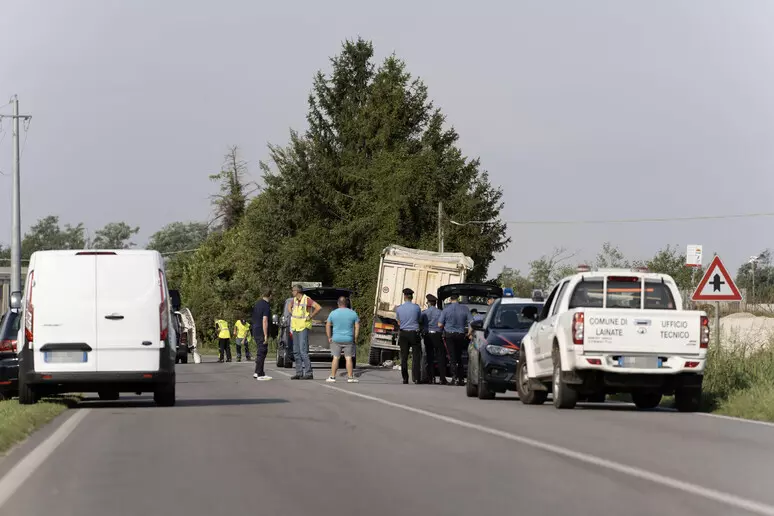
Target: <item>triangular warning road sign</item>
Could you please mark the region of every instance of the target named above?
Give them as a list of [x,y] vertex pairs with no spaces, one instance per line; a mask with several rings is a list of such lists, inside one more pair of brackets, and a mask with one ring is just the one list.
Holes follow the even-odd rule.
[[741,301],[742,297],[731,277],[718,256],[715,256],[706,271],[704,275],[692,296],[692,301]]

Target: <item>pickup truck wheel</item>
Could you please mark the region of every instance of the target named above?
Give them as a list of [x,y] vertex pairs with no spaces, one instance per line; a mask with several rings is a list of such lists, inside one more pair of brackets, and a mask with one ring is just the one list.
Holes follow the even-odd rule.
[[695,412],[699,410],[701,405],[701,396],[702,392],[701,388],[692,387],[694,388],[679,388],[675,390],[675,408],[680,412]]
[[[478,370],[478,384],[477,388],[478,392],[478,398],[482,400],[490,400],[495,398],[496,393],[489,388],[484,378],[484,369],[483,365],[479,361]],[[470,375],[468,372],[468,378]],[[467,368],[470,370],[470,367]]]
[[470,374],[470,368],[468,368],[467,378],[466,385],[466,393],[467,397],[477,397],[479,393],[478,391],[478,387],[472,380]]
[[379,348],[371,347],[369,351],[369,357],[368,361],[369,365],[375,367],[381,365],[381,351]]
[[656,407],[660,404],[662,397],[661,393],[649,391],[634,391],[632,394],[632,400],[638,409],[652,409]]
[[547,391],[537,391],[531,389],[527,368],[526,355],[522,348],[520,352],[519,360],[517,368],[517,392],[522,403],[528,405],[542,405],[546,401],[548,393]]
[[553,355],[553,371],[552,386],[553,404],[558,409],[572,409],[576,406],[578,398],[578,393],[562,381],[561,376],[561,360],[558,352],[555,348]]

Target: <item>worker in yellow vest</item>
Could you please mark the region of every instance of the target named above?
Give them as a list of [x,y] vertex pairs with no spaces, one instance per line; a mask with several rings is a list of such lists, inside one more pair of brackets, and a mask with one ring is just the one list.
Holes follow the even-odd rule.
[[241,362],[242,347],[244,344],[245,356],[246,360],[250,362],[251,358],[249,347],[249,341],[250,323],[246,322],[243,317],[235,322],[234,327],[236,334],[235,344],[236,346],[237,362]]
[[222,319],[215,319],[216,330],[218,335],[219,351],[219,358],[218,362],[220,363],[224,362],[224,355],[225,353],[226,362],[231,362],[232,358],[230,344],[230,333],[228,323]]
[[311,364],[309,357],[309,331],[313,324],[313,318],[321,311],[321,306],[303,293],[303,287],[297,285],[292,288],[293,299],[291,307],[291,327],[293,342],[294,360],[296,373],[291,380],[308,379],[313,379],[313,374]]

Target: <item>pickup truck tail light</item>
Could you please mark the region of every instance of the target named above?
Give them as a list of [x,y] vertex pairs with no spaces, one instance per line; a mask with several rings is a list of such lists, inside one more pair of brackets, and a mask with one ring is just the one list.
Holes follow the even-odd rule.
[[707,316],[701,316],[700,348],[707,349],[710,340],[710,336],[709,319]]
[[578,312],[574,314],[572,325],[572,331],[573,343],[577,345],[584,345],[584,320],[585,320],[583,312]]

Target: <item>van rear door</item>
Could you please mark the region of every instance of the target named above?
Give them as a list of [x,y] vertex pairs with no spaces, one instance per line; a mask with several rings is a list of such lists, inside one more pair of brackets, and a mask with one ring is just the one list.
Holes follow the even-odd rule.
[[164,344],[160,337],[160,306],[164,287],[158,263],[153,253],[128,252],[123,254],[119,251],[115,254],[104,254],[96,257],[96,318],[98,349],[98,372],[159,371],[160,351]]
[[97,368],[97,339],[95,315],[96,311],[95,290],[95,256],[61,253],[40,253],[35,260],[28,275],[26,317],[31,319],[35,372],[95,372]]

